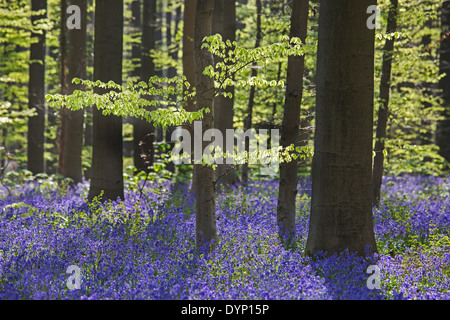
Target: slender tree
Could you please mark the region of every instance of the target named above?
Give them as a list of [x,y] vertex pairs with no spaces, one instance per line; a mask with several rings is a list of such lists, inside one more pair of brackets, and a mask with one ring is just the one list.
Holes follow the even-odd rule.
[[[286,86],[287,84],[283,120],[281,131],[281,147],[287,147],[293,144],[298,145],[297,140],[298,140],[300,121],[300,108],[302,100],[303,86],[304,62],[304,56],[289,56],[288,61],[287,77]],[[284,162],[280,164],[280,174],[279,191],[277,211],[277,223],[279,228],[280,238],[287,243],[291,242],[295,235],[296,198],[298,178],[297,174],[298,168],[298,161],[292,161],[288,163]],[[299,38],[305,43],[307,32],[308,8],[309,0],[294,0],[292,6],[291,27],[290,36]]]
[[[27,168],[34,174],[40,173],[44,172],[45,167],[44,160],[44,146],[45,116],[46,112],[45,103],[45,57],[46,47],[45,42],[46,34],[43,29],[40,33],[33,33],[32,37],[37,39],[37,42],[33,42],[30,47],[29,87],[29,109],[34,108],[36,111],[36,115],[29,118],[28,124],[27,141]],[[46,10],[43,15],[32,15],[31,19],[33,23],[46,17],[47,4],[47,0],[31,0],[31,7],[32,11]]]
[[[213,31],[214,34],[221,34],[223,39],[233,42],[236,40],[236,0],[215,0]],[[232,94],[232,98],[225,97],[221,95],[216,96],[214,103],[214,116],[215,126],[222,133],[224,140],[223,145],[227,146],[226,129],[233,129],[234,105],[234,87],[230,86],[225,89],[225,92]],[[216,171],[218,179],[218,183],[227,186],[237,183],[239,180],[234,166],[226,164],[219,164]],[[217,57],[214,57],[216,63],[221,62],[221,58]]]
[[[156,39],[156,29],[157,11],[156,0],[144,0],[143,9],[142,38],[141,70],[140,77],[141,81],[148,82],[151,77],[155,75],[155,66],[150,52],[155,49]],[[149,167],[153,165],[154,157],[154,129],[153,125],[139,119],[134,119],[134,163],[138,172],[149,172]],[[147,99],[151,99],[151,97],[146,97]]]
[[439,85],[443,92],[443,97],[445,109],[443,115],[445,119],[438,121],[435,137],[436,143],[439,147],[439,152],[446,160],[450,162],[450,1],[445,1],[442,5],[441,18],[442,32],[440,54],[440,72],[443,76],[440,81]]
[[[253,111],[254,103],[256,92],[256,86],[251,86],[250,91],[248,105],[247,114],[244,120],[244,131],[250,130],[252,126],[253,118]],[[261,0],[256,0],[257,13],[256,29],[256,33],[255,48],[259,48],[262,37],[261,19],[262,13],[262,4]],[[245,162],[242,167],[242,173],[241,177],[242,183],[247,184],[248,180],[249,171],[248,162]],[[258,73],[257,65],[253,65],[252,70],[251,76],[256,77]],[[250,140],[246,139],[245,144],[245,151],[249,153],[249,141]]]
[[[194,32],[195,20],[196,4],[197,0],[191,0],[189,1],[185,1],[184,6],[184,13],[183,36],[183,73],[189,83],[191,87],[186,89],[190,91],[196,86],[195,71],[194,46]],[[187,111],[191,112],[195,111],[195,104],[193,99],[189,99],[186,103],[185,108]]]
[[372,170],[373,126],[374,56],[374,30],[367,28],[367,8],[372,5],[376,5],[376,0],[322,0],[320,8],[318,49],[315,148],[312,169],[312,193],[309,232],[306,247],[306,254],[315,254],[321,251],[332,254],[348,250],[362,255],[377,251],[374,234],[372,215]]
[[[93,113],[93,141],[92,174],[90,189],[88,198],[91,200],[95,197],[100,195],[103,190],[104,194],[102,200],[116,200],[124,197],[123,182],[123,159],[122,136],[122,118],[112,115],[104,116],[99,109],[94,108]],[[96,0],[95,17],[94,60],[94,80],[99,80],[104,82],[113,81],[117,83],[122,83],[123,29],[123,0],[107,1],[109,0]],[[96,93],[101,94],[105,93],[104,89],[96,88]]]
[[[382,180],[384,168],[384,154],[388,120],[389,114],[389,109],[391,73],[395,38],[393,36],[392,38],[386,39],[383,52],[382,72],[380,86],[380,106],[378,110],[378,122],[376,132],[375,150],[375,155],[373,167],[373,205],[378,205],[380,201]],[[397,28],[397,22],[398,0],[391,0],[391,4],[388,17],[387,33],[395,32]]]
[[[82,158],[83,136],[84,110],[79,110],[75,111],[63,109],[62,143],[60,158],[60,170],[61,174],[72,179],[76,183],[82,181]],[[75,78],[86,79],[86,45],[87,33],[86,14],[80,14],[80,29],[72,29],[68,31],[68,36],[69,40],[68,45],[68,63],[67,86],[67,94],[72,94],[77,87],[72,81]],[[72,0],[71,4],[79,7],[82,13],[87,12],[87,0]]]
[[[205,131],[213,128],[213,120],[214,84],[214,80],[203,73],[206,67],[213,65],[214,61],[213,56],[206,48],[202,48],[202,40],[207,36],[211,35],[214,5],[214,0],[197,0],[196,9],[194,41],[194,50],[197,88],[196,93],[196,109],[209,108],[212,112],[206,113],[202,121],[202,132],[194,132],[194,139],[200,134],[202,138]],[[196,242],[198,248],[212,248],[217,238],[215,207],[215,186],[214,171],[209,167],[199,164],[194,164],[193,173],[193,179],[196,203]],[[207,147],[208,142],[202,142],[203,150]]]

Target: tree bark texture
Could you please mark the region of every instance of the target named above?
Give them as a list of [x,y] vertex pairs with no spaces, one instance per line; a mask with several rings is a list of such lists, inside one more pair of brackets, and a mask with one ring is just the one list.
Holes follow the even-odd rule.
[[[213,56],[207,49],[201,49],[202,39],[212,34],[212,22],[214,6],[214,0],[197,0],[195,24],[194,51],[196,70],[196,82],[197,86],[196,101],[196,109],[209,108],[212,112],[206,113],[202,121],[202,132],[197,134],[202,134],[207,130],[213,128],[214,123],[213,119],[214,83],[213,79],[202,73],[207,66],[213,65],[214,61]],[[196,204],[196,238],[197,248],[212,248],[217,239],[215,204],[215,189],[214,172],[211,167],[204,166],[200,164],[194,164],[193,173],[194,177],[193,179]],[[203,149],[207,147],[208,142],[202,142]]]
[[[72,179],[76,183],[81,182],[82,178],[82,156],[83,136],[84,110],[71,111],[66,109],[64,112],[63,140],[61,170],[61,174]],[[69,40],[68,47],[68,57],[67,93],[72,94],[77,87],[71,80],[75,78],[86,79],[86,71],[87,59],[86,54],[87,22],[85,14],[81,14],[81,29],[73,29],[68,31],[68,36]],[[87,12],[87,4],[86,0],[72,0],[71,4],[79,6],[82,13]]]
[[376,5],[376,0],[322,0],[320,10],[317,73],[317,88],[315,150],[312,167],[312,193],[309,232],[306,247],[306,253],[312,255],[322,251],[329,255],[347,250],[363,255],[376,252],[372,215],[372,170],[373,124],[374,60],[374,30],[367,29],[367,8],[372,5]]
[[[285,103],[283,121],[281,131],[281,147],[287,147],[293,144],[297,146],[300,122],[300,113],[303,89],[304,60],[304,56],[289,56],[288,62]],[[280,173],[279,192],[277,210],[277,222],[280,238],[287,243],[291,242],[295,236],[296,197],[297,193],[298,173],[298,161],[293,160],[288,163],[284,162],[280,164]],[[294,0],[291,21],[291,26],[290,37],[298,37],[304,42],[306,39],[309,4],[309,0]]]
[[[143,9],[142,40],[141,67],[140,81],[148,82],[151,77],[155,75],[155,67],[153,59],[150,55],[151,50],[154,50],[156,46],[156,29],[157,11],[156,0],[144,0]],[[154,164],[154,143],[155,137],[154,132],[155,130],[153,124],[152,124],[140,119],[134,119],[134,162],[137,172],[149,172],[149,168]],[[152,97],[146,97],[146,99],[152,99]]]
[[[91,184],[88,198],[90,200],[104,192],[102,200],[115,200],[124,198],[123,183],[123,159],[122,136],[122,118],[114,115],[104,116],[99,108],[94,108],[93,113],[93,142],[92,173]],[[109,0],[96,0],[95,17],[94,62],[94,81],[99,80],[104,82],[113,81],[122,84],[123,31],[123,0],[107,1]],[[99,94],[105,93],[104,89],[96,88],[95,92]]]
[[[35,116],[29,118],[28,122],[27,143],[27,168],[34,174],[42,173],[45,169],[44,154],[44,146],[45,140],[44,136],[45,126],[45,116],[46,112],[45,103],[45,61],[46,43],[45,45],[46,32],[43,30],[41,34],[32,34],[33,38],[37,38],[37,42],[31,44],[30,49],[30,59],[31,61],[29,69],[29,109],[35,108],[36,112]],[[47,10],[47,0],[31,0],[31,7],[32,11],[37,11],[43,9]],[[46,17],[46,13],[38,16],[34,15],[31,18],[33,23],[38,20]]]

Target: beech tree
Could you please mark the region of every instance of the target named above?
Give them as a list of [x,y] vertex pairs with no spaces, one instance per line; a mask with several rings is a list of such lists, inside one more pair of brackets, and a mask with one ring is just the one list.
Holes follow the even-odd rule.
[[[244,120],[244,131],[250,130],[252,128],[253,118],[253,110],[256,92],[256,86],[251,86],[250,90],[248,102],[248,107],[246,116]],[[255,48],[259,48],[261,43],[262,35],[261,17],[262,15],[262,4],[261,0],[256,0],[256,5],[257,9],[256,16],[257,14],[256,25],[256,33]],[[242,183],[247,184],[248,181],[249,171],[248,163],[247,162],[242,165],[242,172],[241,177]],[[258,70],[255,64],[252,69],[251,77],[256,77],[258,74]],[[246,138],[245,145],[245,151],[249,153],[249,142]]]
[[[60,170],[61,174],[72,179],[76,183],[82,181],[82,156],[83,136],[84,110],[69,110],[64,107],[62,115],[64,124],[62,127],[62,142],[60,158]],[[87,19],[86,14],[80,14],[80,29],[72,29],[68,31],[68,63],[67,86],[67,94],[71,94],[77,87],[71,80],[77,78],[86,79],[86,50],[87,28]],[[70,3],[79,7],[82,13],[87,12],[87,4],[86,0],[74,0]]]
[[[383,53],[382,72],[380,86],[380,106],[378,112],[378,120],[376,132],[376,138],[374,150],[375,154],[373,168],[373,205],[378,205],[380,200],[381,193],[381,189],[384,167],[384,161],[385,143],[387,136],[387,126],[389,114],[389,105],[391,85],[390,84],[391,78],[393,54],[395,37],[391,36],[390,38],[386,39]],[[389,10],[387,33],[392,33],[396,31],[397,25],[397,20],[398,0],[391,0],[391,6]]]
[[[212,111],[205,114],[202,121],[202,132],[194,132],[194,137],[201,134],[202,138],[205,131],[213,128],[213,105],[215,93],[214,86],[214,79],[203,73],[206,68],[213,65],[214,61],[212,53],[206,48],[202,48],[202,40],[207,36],[211,35],[213,18],[214,0],[197,0],[196,10],[194,40],[194,51],[196,75],[196,110],[200,110],[203,108],[208,108]],[[215,197],[215,176],[212,168],[201,164],[194,164],[193,169],[193,180],[196,203],[196,242],[198,248],[207,248],[214,244],[217,239],[216,219],[215,208],[216,204]],[[202,146],[202,150],[207,147],[208,142],[203,141]]]
[[[286,94],[283,119],[281,131],[281,146],[285,148],[291,145],[298,145],[297,140],[298,140],[300,121],[300,108],[302,100],[303,86],[304,62],[304,55],[300,56],[289,56],[288,61],[287,77],[286,86]],[[282,162],[280,165],[280,173],[279,192],[277,210],[277,222],[281,239],[288,242],[292,241],[295,234],[296,201],[298,177],[298,162],[294,160],[290,162]],[[305,43],[307,32],[307,25],[309,4],[309,0],[294,0],[292,6],[291,26],[290,37],[298,37]]]
[[[101,110],[93,108],[93,145],[91,182],[88,199],[91,200],[103,192],[103,200],[115,200],[124,198],[123,183],[123,160],[122,137],[122,118],[115,115],[104,116]],[[117,83],[122,83],[123,29],[123,0],[110,1],[106,0],[96,0],[95,13],[94,63],[94,81],[99,80],[105,82],[113,81]],[[105,89],[95,87],[95,92],[99,94],[106,93]]]
[[[33,42],[30,47],[29,87],[29,109],[35,109],[36,115],[29,118],[28,122],[27,143],[27,168],[34,174],[43,173],[45,168],[44,157],[44,147],[45,139],[44,137],[46,108],[45,107],[45,43],[46,33],[44,29],[39,33],[32,33],[32,37],[37,39],[37,42]],[[31,0],[31,7],[32,11],[47,10],[47,0]],[[46,17],[46,11],[41,15],[32,15],[31,20],[33,24],[37,21]]]
[[[236,0],[215,0],[214,14],[213,33],[221,34],[224,41],[229,40],[233,43],[236,39]],[[235,90],[233,86],[230,86],[225,89],[226,94],[231,94],[231,98],[220,95],[216,96],[214,103],[214,119],[215,127],[218,128],[223,135],[224,139],[223,146],[227,145],[226,132],[227,129],[233,129],[234,105],[234,96]],[[225,164],[219,164],[217,167],[216,172],[218,179],[218,184],[222,184],[226,186],[237,183],[239,180],[234,166]],[[215,57],[215,63],[221,61],[221,57]]]
[[[156,27],[157,11],[156,0],[144,0],[143,7],[142,40],[141,69],[140,76],[140,80],[146,82],[155,74],[155,65],[153,59],[150,54],[155,48],[156,40]],[[154,140],[154,129],[153,125],[141,119],[134,119],[134,164],[137,169],[137,171],[148,172],[148,167],[153,164],[154,156],[154,148],[153,144]],[[147,96],[147,100],[152,98]]]
[[369,6],[376,5],[376,0],[321,0],[320,6],[317,65],[316,129],[314,154],[312,168],[312,192],[310,222],[306,250],[306,254],[314,254],[321,251],[333,254],[347,250],[361,254],[377,252],[374,234],[372,215],[372,170],[373,126],[374,72],[374,48],[375,32],[367,27],[367,10]]
[[439,147],[439,153],[448,161],[450,161],[450,1],[445,1],[442,5],[441,18],[442,32],[441,36],[440,59],[440,74],[445,74],[441,79],[439,85],[443,92],[443,97],[445,108],[443,113],[444,119],[438,122],[436,134],[435,135],[436,143]]

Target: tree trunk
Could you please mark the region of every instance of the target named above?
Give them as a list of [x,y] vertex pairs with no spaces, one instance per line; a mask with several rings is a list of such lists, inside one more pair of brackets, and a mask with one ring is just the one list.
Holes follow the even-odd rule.
[[312,168],[312,193],[309,232],[306,247],[306,253],[312,255],[321,251],[333,254],[348,250],[362,255],[377,251],[374,235],[372,215],[372,168],[374,64],[374,31],[367,28],[367,8],[371,5],[376,5],[376,0],[322,0],[320,9],[318,53],[315,149]]
[[[61,174],[72,179],[76,183],[81,182],[82,178],[82,157],[83,135],[84,110],[73,111],[65,109],[63,119],[64,123],[62,137],[63,144],[62,148]],[[86,15],[81,14],[81,29],[73,29],[69,31],[69,45],[67,87],[68,94],[72,94],[77,87],[72,81],[73,78],[77,78],[86,79],[86,42],[87,36],[86,19]],[[71,4],[79,6],[81,12],[87,12],[87,5],[85,0],[72,0]]]
[[[103,191],[104,193],[102,200],[115,200],[124,198],[123,183],[123,159],[122,136],[122,118],[112,115],[106,116],[102,115],[102,111],[94,107],[93,114],[93,142],[92,175],[91,184],[89,192],[89,200],[91,200]],[[122,82],[123,30],[123,0],[107,1],[109,0],[96,0],[95,15],[94,63],[94,81],[99,80],[105,82],[111,81],[121,84]],[[95,92],[99,94],[105,93],[104,89],[96,88]]]
[[[250,130],[252,126],[254,100],[256,92],[256,87],[252,86],[250,90],[249,100],[248,105],[247,115],[244,120],[244,131]],[[255,44],[255,48],[259,48],[262,37],[261,22],[262,8],[262,4],[261,0],[256,0],[257,12],[256,39]],[[242,165],[242,172],[241,179],[243,184],[248,184],[249,167],[248,160]],[[258,73],[256,66],[254,65],[252,69],[251,77],[256,77]],[[249,153],[249,141],[250,140],[246,139],[245,144],[245,151]]]
[[[194,47],[194,34],[195,16],[196,4],[197,0],[192,0],[184,2],[184,18],[183,41],[183,73],[190,85],[191,85],[189,91],[192,91],[192,87],[196,87],[195,70]],[[193,99],[189,99],[186,103],[185,107],[186,111],[192,112],[195,111],[195,104]]]
[[[32,34],[33,37],[38,39],[38,42],[31,44],[30,49],[30,59],[31,61],[29,69],[29,108],[35,108],[37,115],[29,118],[28,122],[27,145],[27,168],[34,174],[43,173],[45,168],[44,159],[44,147],[45,113],[46,115],[45,100],[45,38],[46,34],[43,30],[41,34]],[[47,0],[31,0],[31,7],[32,11],[37,11],[43,9],[47,10]],[[46,17],[46,12],[42,15],[30,17],[33,23],[38,20]]]
[[445,109],[443,115],[445,118],[437,123],[437,129],[435,136],[436,143],[440,148],[439,154],[450,162],[450,37],[448,34],[450,31],[450,1],[445,1],[442,5],[441,21],[442,27],[442,38],[440,52],[440,74],[446,74],[440,81],[439,85],[443,92],[443,97]]
[[[67,3],[66,0],[61,0],[60,10],[60,78],[61,94],[66,95],[67,67],[66,69],[67,61],[67,42],[66,37],[67,29],[65,24],[66,18]],[[59,147],[58,168],[58,173],[62,173],[62,167],[63,155],[65,127],[67,114],[67,108],[62,107],[61,110],[61,123]]]
[[[394,37],[386,40],[383,52],[382,72],[380,86],[380,99],[381,103],[378,112],[378,123],[376,131],[375,151],[375,155],[373,167],[373,204],[374,206],[379,204],[381,195],[381,189],[384,167],[384,154],[386,137],[386,133],[389,114],[389,110],[390,88],[392,64],[394,45]],[[395,32],[397,27],[397,20],[398,0],[391,0],[391,6],[389,12],[387,29],[387,33]]]
[[[209,108],[212,112],[206,113],[202,121],[202,133],[196,133],[203,135],[206,130],[213,128],[214,80],[203,73],[206,67],[214,64],[213,55],[206,49],[201,49],[202,40],[206,36],[212,35],[212,21],[214,6],[214,0],[197,0],[195,24],[194,49],[197,88],[196,97],[196,109]],[[217,237],[215,207],[215,190],[214,171],[209,167],[198,164],[194,164],[193,175],[196,204],[196,240],[197,248],[208,248],[212,249],[216,241]],[[203,141],[202,146],[203,151],[207,147],[208,143]]]
[[[156,0],[144,0],[143,11],[142,38],[141,72],[140,77],[141,81],[148,82],[151,77],[155,75],[155,67],[153,59],[150,55],[151,50],[155,50],[156,40],[156,21],[157,17]],[[134,119],[134,162],[137,172],[149,172],[149,167],[153,166],[154,158],[154,128],[152,124],[140,119]],[[151,97],[146,97],[147,99],[151,99]]]
[[[224,41],[229,40],[233,43],[236,39],[236,0],[215,0],[213,34],[220,33]],[[223,136],[223,146],[227,146],[226,129],[233,129],[234,121],[233,122],[234,112],[234,86],[225,88],[224,92],[232,94],[232,98],[225,97],[221,95],[217,96],[214,101],[214,113],[215,127],[220,130]],[[217,165],[216,173],[219,185],[229,186],[239,182],[239,178],[233,165],[226,164],[226,159],[224,159],[224,164]],[[221,57],[214,57],[216,64],[221,61]]]
[[[298,140],[300,121],[300,108],[302,100],[303,86],[304,62],[304,56],[289,56],[288,62],[285,103],[283,121],[281,131],[281,147],[287,147],[293,144],[298,145],[296,141]],[[282,241],[289,243],[295,238],[295,231],[296,201],[298,177],[297,175],[298,167],[298,161],[294,160],[288,163],[284,162],[280,164],[280,176],[279,191],[277,211],[277,222],[279,229],[279,234]],[[299,37],[303,42],[306,40],[309,0],[294,0],[291,21],[291,28],[290,37]]]

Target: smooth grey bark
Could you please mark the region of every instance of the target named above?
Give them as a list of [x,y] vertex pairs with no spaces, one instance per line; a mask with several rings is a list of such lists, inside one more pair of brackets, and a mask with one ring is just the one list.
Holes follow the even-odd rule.
[[[114,115],[104,116],[99,108],[93,108],[93,138],[92,175],[88,199],[90,200],[104,192],[102,201],[124,199],[123,178],[123,159],[122,136],[122,118]],[[112,81],[122,84],[123,31],[123,0],[110,1],[106,0],[96,0],[95,17],[94,60],[94,81],[99,80],[105,82]],[[104,89],[96,88],[95,92],[99,94],[105,93]]]
[[[76,183],[81,182],[82,178],[82,157],[83,135],[84,111],[80,110],[74,111],[65,109],[64,114],[64,123],[62,136],[63,140],[61,160],[61,174],[72,179]],[[72,83],[72,79],[77,78],[86,79],[86,66],[87,62],[86,57],[87,22],[85,14],[81,14],[81,29],[73,29],[68,31],[68,62],[67,85],[67,94],[72,94],[77,89],[77,85]],[[87,12],[87,0],[72,0],[71,4],[79,6],[81,13]]]
[[[203,134],[207,130],[213,128],[213,124],[214,83],[213,79],[203,73],[206,67],[213,65],[214,61],[213,56],[206,48],[201,49],[202,39],[212,34],[212,22],[214,6],[214,0],[197,0],[195,22],[194,49],[197,91],[196,92],[196,109],[208,108],[212,111],[205,114],[202,123],[202,133],[196,132],[193,135]],[[212,168],[198,164],[194,164],[193,173],[193,180],[196,203],[196,240],[197,248],[208,249],[212,249],[217,239],[215,204],[215,187],[214,172]],[[209,142],[202,142],[203,150],[208,146]]]
[[445,74],[445,76],[441,78],[439,86],[443,91],[443,97],[445,109],[443,113],[444,119],[439,121],[438,120],[435,136],[435,141],[439,148],[439,154],[450,162],[450,39],[449,35],[450,29],[450,1],[446,1],[442,4],[441,19],[441,24],[442,32],[440,54],[440,74]]
[[[376,138],[374,150],[375,156],[373,166],[373,206],[380,204],[381,189],[384,167],[384,157],[385,143],[387,135],[387,126],[389,114],[389,105],[391,85],[391,77],[393,53],[395,40],[393,36],[392,39],[386,39],[383,51],[382,72],[380,84],[380,106],[378,112],[378,120],[376,132]],[[388,18],[387,33],[395,32],[397,28],[397,22],[398,0],[391,0]]]
[[[300,121],[300,113],[303,89],[304,61],[304,56],[290,56],[288,59],[288,64],[286,86],[286,93],[282,126],[281,131],[281,146],[285,148],[293,144],[299,147],[298,140]],[[283,242],[287,243],[291,243],[295,236],[296,201],[298,178],[298,161],[294,160],[288,163],[284,162],[280,164],[280,174],[279,191],[277,209],[277,224],[279,228],[279,235]],[[298,37],[304,42],[306,39],[309,4],[309,0],[293,0],[293,9],[291,19],[291,26],[290,37]]]
[[[236,39],[236,0],[215,0],[213,30],[213,34],[221,34],[224,41],[229,40],[233,43]],[[226,88],[224,91],[232,94],[233,98],[229,98],[221,95],[216,96],[214,103],[214,115],[215,127],[220,130],[223,136],[223,146],[227,145],[226,129],[233,129],[234,107],[234,87],[232,86]],[[216,174],[218,181],[218,185],[230,186],[239,182],[239,178],[233,165],[226,164],[226,159],[224,159],[224,164],[218,164],[216,170]],[[221,57],[214,57],[216,64],[221,61]]]
[[[155,49],[156,45],[157,9],[156,0],[144,0],[143,7],[142,40],[141,67],[140,77],[141,81],[148,82],[151,77],[155,75],[155,67],[153,59],[150,55],[151,50]],[[137,172],[149,172],[149,168],[154,164],[154,125],[140,119],[134,119],[134,143],[134,164],[137,169]],[[146,97],[146,99],[152,99],[152,97]]]
[[[32,43],[30,47],[30,59],[31,61],[29,69],[29,101],[28,105],[30,109],[35,108],[36,112],[35,116],[29,118],[28,122],[27,143],[27,168],[34,174],[42,173],[45,169],[44,154],[44,146],[45,140],[44,136],[46,107],[45,106],[45,59],[46,45],[45,43],[46,33],[43,29],[41,34],[32,34],[32,38],[37,38],[38,42]],[[31,0],[31,7],[32,11],[38,11],[43,9],[47,10],[47,0]],[[46,17],[46,12],[42,15],[33,15],[31,18],[32,23]]]
[[347,250],[363,255],[377,251],[374,235],[372,213],[372,176],[374,69],[374,30],[368,29],[366,24],[368,17],[366,13],[368,7],[376,4],[376,0],[322,0],[320,9],[317,72],[317,89],[315,147],[312,168],[312,189],[311,210],[308,236],[305,254],[312,255],[322,251],[329,255]]

